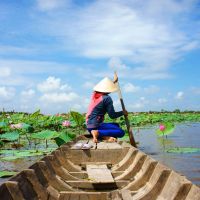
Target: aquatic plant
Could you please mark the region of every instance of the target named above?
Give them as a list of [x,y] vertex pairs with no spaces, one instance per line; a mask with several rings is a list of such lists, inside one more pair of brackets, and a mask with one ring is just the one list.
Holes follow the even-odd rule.
[[175,125],[173,123],[167,122],[168,123],[163,123],[158,126],[160,127],[156,130],[156,134],[159,136],[166,136],[172,133],[173,133],[174,129],[175,129]]
[[70,115],[78,127],[79,134],[80,134],[82,129],[84,128],[85,118],[82,114],[79,113],[74,111],[70,111]]
[[165,129],[165,126],[162,124],[159,125],[159,130],[162,131],[166,130]]
[[67,120],[62,122],[62,126],[66,127],[70,127],[71,124],[70,121]]
[[200,152],[200,148],[190,147],[172,147],[174,148],[170,148],[166,149],[166,152],[169,153],[193,153]]
[[16,174],[18,172],[12,171],[0,171],[0,178],[3,178],[10,177]]

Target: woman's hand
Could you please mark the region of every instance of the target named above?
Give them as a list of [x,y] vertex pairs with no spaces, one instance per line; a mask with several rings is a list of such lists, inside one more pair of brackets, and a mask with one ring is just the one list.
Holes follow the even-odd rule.
[[128,114],[127,110],[124,110],[123,113],[125,116],[128,116]]

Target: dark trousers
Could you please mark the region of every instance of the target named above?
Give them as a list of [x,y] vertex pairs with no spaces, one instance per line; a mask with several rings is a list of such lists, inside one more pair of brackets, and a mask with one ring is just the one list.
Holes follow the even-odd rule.
[[119,124],[115,123],[101,123],[101,125],[97,128],[88,128],[87,130],[91,133],[92,130],[98,130],[99,134],[98,138],[107,137],[112,137],[119,138],[123,137],[125,133],[119,126]]

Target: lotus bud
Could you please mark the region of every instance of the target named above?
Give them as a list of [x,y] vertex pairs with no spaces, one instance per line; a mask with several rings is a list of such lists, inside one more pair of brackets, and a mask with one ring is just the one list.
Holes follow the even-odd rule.
[[62,124],[62,126],[67,127],[69,127],[71,125],[70,121],[63,121]]
[[160,131],[164,131],[165,130],[165,126],[161,124],[159,127]]

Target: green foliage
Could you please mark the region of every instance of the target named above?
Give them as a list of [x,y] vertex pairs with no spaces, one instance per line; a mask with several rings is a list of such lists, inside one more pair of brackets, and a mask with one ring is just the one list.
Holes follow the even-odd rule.
[[5,161],[11,161],[17,159],[23,158],[25,157],[40,156],[45,155],[53,151],[54,150],[56,149],[54,148],[46,148],[48,149],[38,150],[0,150],[0,154],[4,155],[4,157],[0,158],[0,160]]
[[6,122],[2,121],[1,123],[0,121],[0,128],[3,128],[7,126],[8,124]]
[[[135,126],[135,127],[139,126],[148,125],[167,122],[171,123],[188,122],[200,122],[200,112],[175,112],[153,112],[151,111],[150,113],[146,112],[136,113],[129,113],[129,116],[128,116],[130,123],[131,126]],[[105,122],[110,122],[112,121],[106,114],[105,118]],[[121,119],[120,118],[115,121],[120,124],[120,123],[124,121]]]
[[0,139],[2,140],[13,141],[18,140],[19,136],[19,133],[16,131],[12,131],[14,132],[8,132],[0,135]]
[[66,143],[67,142],[71,141],[72,138],[69,136],[67,132],[61,132],[59,136],[53,139],[55,140],[57,145],[60,146]]
[[175,148],[170,148],[166,150],[166,152],[171,153],[193,153],[200,152],[200,148],[186,147],[173,147]]
[[37,118],[40,114],[40,109],[38,109],[38,110],[31,114],[30,117],[33,118]]
[[24,123],[23,124],[22,129],[26,131],[27,132],[31,133],[35,130],[34,129],[31,125]]
[[58,137],[59,137],[60,134],[58,132],[49,130],[43,130],[45,131],[36,132],[38,133],[33,133],[31,136],[31,138],[36,139],[52,139]]
[[85,120],[84,116],[81,114],[77,112],[73,111],[71,111],[70,114],[73,119],[77,125],[79,127],[83,127]]
[[170,134],[173,133],[173,132],[175,128],[174,124],[169,122],[165,123],[163,123],[161,124],[165,126],[165,129],[162,131],[159,129],[156,130],[156,134],[159,136],[165,136]]
[[10,177],[16,174],[18,172],[10,171],[0,171],[0,178],[3,178]]
[[0,140],[0,147],[3,147],[4,146],[4,142]]

